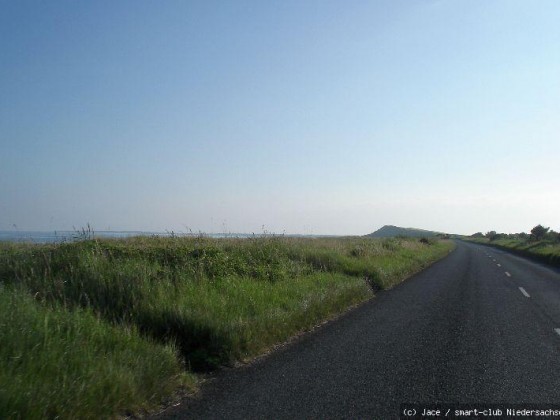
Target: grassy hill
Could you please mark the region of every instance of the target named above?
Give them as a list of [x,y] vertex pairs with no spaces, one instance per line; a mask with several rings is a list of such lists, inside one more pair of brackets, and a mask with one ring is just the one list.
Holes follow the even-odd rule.
[[364,236],[369,237],[377,238],[394,237],[433,237],[438,235],[441,233],[432,231],[420,229],[412,228],[406,228],[395,226],[390,225],[386,225],[376,231]]

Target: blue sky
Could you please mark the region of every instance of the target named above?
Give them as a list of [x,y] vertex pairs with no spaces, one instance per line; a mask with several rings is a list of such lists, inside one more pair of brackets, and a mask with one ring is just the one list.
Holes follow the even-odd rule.
[[388,223],[458,233],[493,230],[508,232],[527,231],[539,222],[560,231],[560,133],[560,1],[436,1],[197,1],[0,1],[0,230],[62,230],[91,224],[95,229],[173,231],[341,234],[366,234]]

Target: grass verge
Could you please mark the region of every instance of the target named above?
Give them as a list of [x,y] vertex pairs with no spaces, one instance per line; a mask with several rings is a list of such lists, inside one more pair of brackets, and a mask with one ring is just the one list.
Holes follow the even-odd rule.
[[26,293],[1,287],[0,293],[0,408],[3,418],[39,419],[50,418],[107,418],[120,411],[148,408],[170,394],[176,387],[190,383],[173,348],[149,342],[132,329],[118,328],[108,324],[87,310],[77,310],[70,312],[58,307],[45,308]]
[[556,241],[546,240],[536,241],[532,241],[521,239],[498,239],[490,241],[488,238],[465,238],[464,240],[471,242],[487,245],[513,253],[530,259],[548,264],[556,267],[560,267],[560,244]]
[[192,384],[192,377],[180,371],[204,371],[255,356],[353,305],[369,299],[375,290],[388,288],[447,254],[454,245],[449,241],[353,238],[301,239],[278,237],[243,239],[175,238],[139,238],[123,240],[92,240],[58,245],[0,244],[1,313],[0,336],[3,342],[12,343],[2,349],[0,411],[21,418],[58,417],[62,418],[112,416],[127,410],[151,407],[170,395],[178,386]]

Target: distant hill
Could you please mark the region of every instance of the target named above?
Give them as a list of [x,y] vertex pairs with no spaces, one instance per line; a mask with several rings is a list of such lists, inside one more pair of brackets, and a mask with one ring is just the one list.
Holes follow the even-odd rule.
[[408,237],[432,237],[441,233],[437,232],[425,230],[412,228],[406,228],[389,225],[386,225],[376,231],[364,236],[377,238],[403,236]]

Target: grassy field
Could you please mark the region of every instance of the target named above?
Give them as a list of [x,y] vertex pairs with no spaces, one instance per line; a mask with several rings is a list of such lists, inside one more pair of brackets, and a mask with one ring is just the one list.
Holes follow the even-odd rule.
[[192,388],[197,380],[191,372],[202,372],[253,357],[355,304],[368,300],[376,290],[388,288],[447,254],[454,245],[448,241],[405,239],[332,238],[328,239],[299,239],[280,237],[233,239],[139,237],[125,240],[92,240],[56,245],[0,244],[0,405],[0,412],[15,418],[81,418],[108,417],[156,405],[180,387]]
[[486,238],[465,238],[466,240],[491,246],[512,252],[519,255],[526,257],[552,265],[560,267],[560,243],[557,241],[547,240],[533,241],[525,239],[512,239],[506,238],[493,240],[491,241]]

